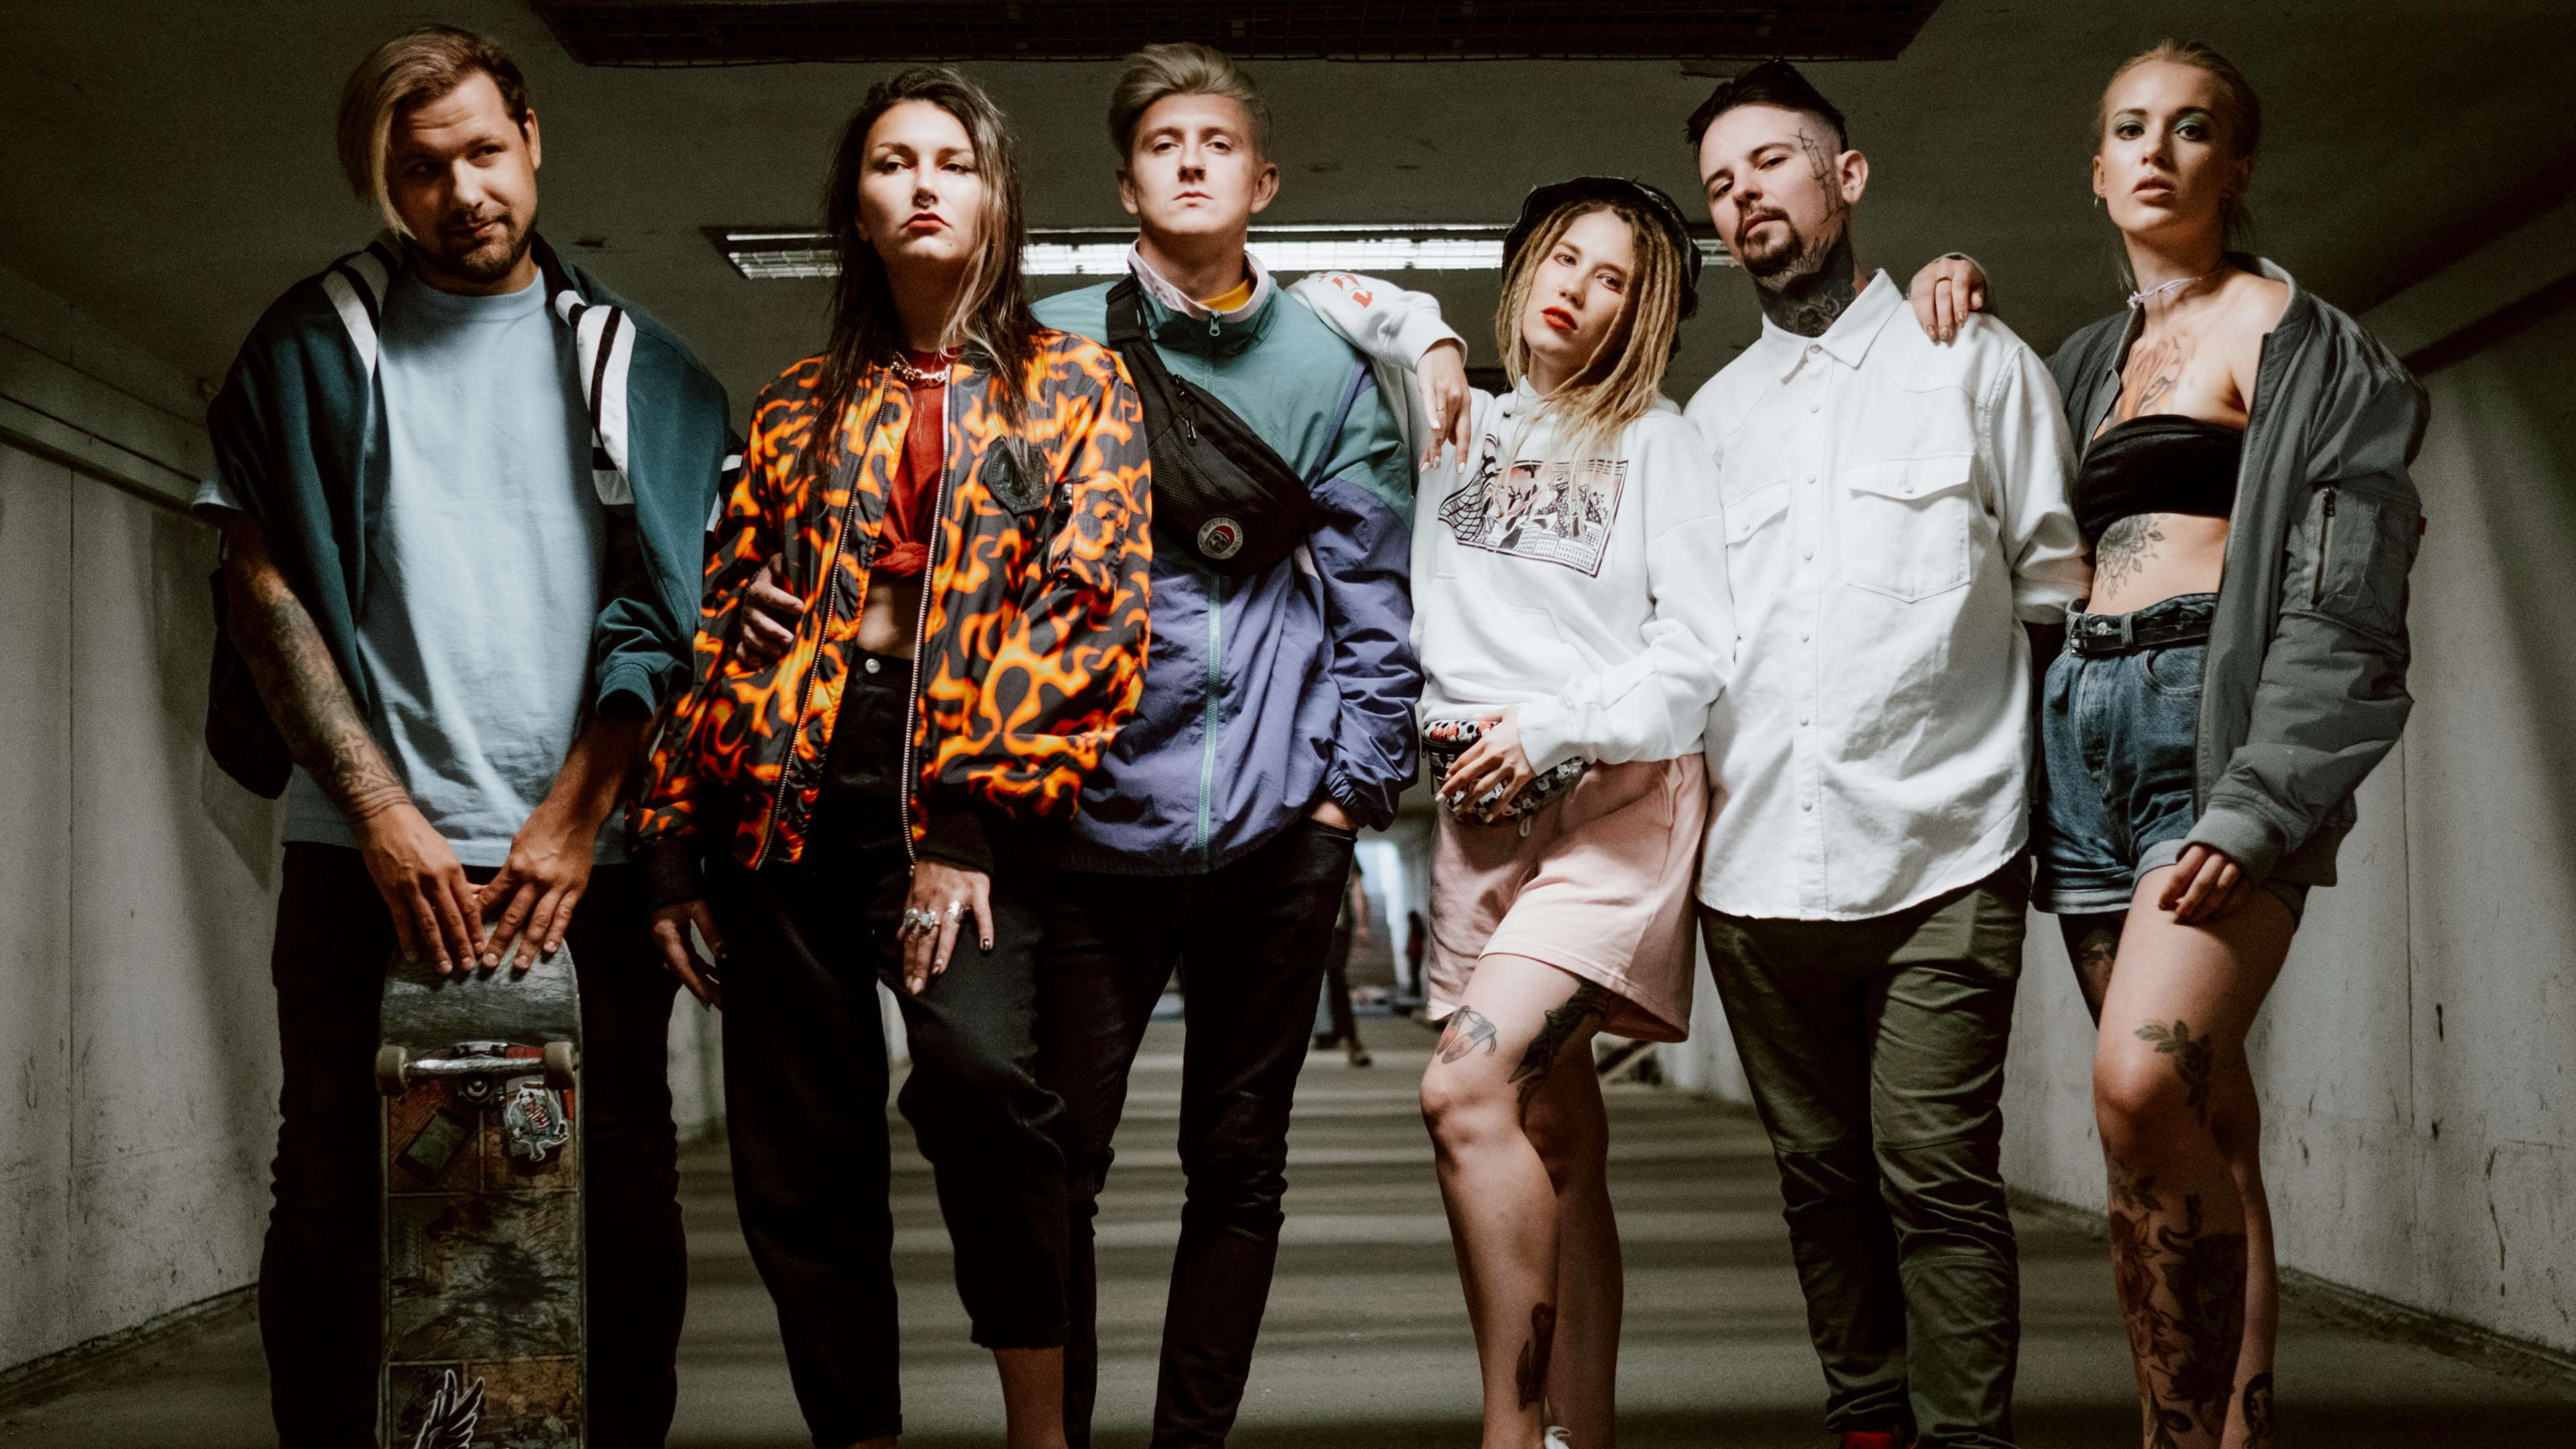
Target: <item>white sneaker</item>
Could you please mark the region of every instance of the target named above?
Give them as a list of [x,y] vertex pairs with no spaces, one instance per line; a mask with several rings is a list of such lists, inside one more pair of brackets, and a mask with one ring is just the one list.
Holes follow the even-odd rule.
[[1574,1449],[1569,1430],[1562,1426],[1548,1426],[1544,1432],[1541,1449]]

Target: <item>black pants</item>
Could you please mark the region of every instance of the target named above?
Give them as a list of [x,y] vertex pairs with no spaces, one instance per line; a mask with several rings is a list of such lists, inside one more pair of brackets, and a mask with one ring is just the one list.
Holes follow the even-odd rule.
[[1071,1262],[1066,1377],[1068,1440],[1087,1447],[1098,1372],[1093,1224],[1132,1065],[1156,1001],[1177,965],[1185,966],[1187,1035],[1179,1148],[1188,1187],[1165,1317],[1153,1445],[1222,1445],[1237,1413],[1270,1287],[1282,1218],[1286,1137],[1294,1086],[1307,1050],[1323,966],[1352,858],[1353,834],[1308,820],[1219,871],[1195,877],[1142,877],[1063,872],[1049,894],[1040,979],[1040,1079],[1063,1099]]
[[931,1165],[975,1342],[989,1348],[1053,1347],[1065,1343],[1066,1215],[1058,1099],[1035,1080],[1039,863],[1008,849],[992,875],[995,949],[983,951],[968,920],[947,968],[916,997],[903,991],[896,937],[911,875],[896,798],[901,726],[911,707],[907,672],[898,661],[861,659],[841,700],[823,799],[802,861],[750,871],[721,860],[710,874],[710,902],[725,938],[725,1063],[736,1202],[752,1255],[776,1304],[798,1400],[816,1444],[830,1449],[901,1431],[898,1344],[888,1191],[887,1067],[876,983],[884,979],[900,1001],[913,1065],[899,1103]]
[[[286,1449],[375,1449],[381,1317],[380,1099],[373,1082],[384,964],[397,944],[391,921],[357,851],[339,846],[288,844],[272,961],[284,1069],[273,1205],[261,1263],[259,1315],[279,1442]],[[677,1200],[676,1143],[665,1071],[668,1025],[675,987],[651,939],[643,882],[631,866],[597,868],[567,932],[583,1001],[590,1444],[658,1447],[667,1435],[675,1400],[674,1356],[686,1301],[686,1248]]]

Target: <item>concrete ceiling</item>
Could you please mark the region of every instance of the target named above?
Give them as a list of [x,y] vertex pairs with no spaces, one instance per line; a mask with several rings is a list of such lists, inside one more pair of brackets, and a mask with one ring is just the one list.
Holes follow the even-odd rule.
[[[820,335],[821,283],[749,283],[723,264],[698,229],[810,219],[826,147],[880,66],[802,66],[693,70],[586,69],[570,61],[522,4],[464,0],[431,9],[348,0],[179,5],[138,0],[14,0],[0,57],[0,125],[13,140],[0,184],[0,262],[190,372],[213,379],[268,299],[373,229],[337,179],[330,134],[338,84],[363,50],[402,26],[434,18],[493,32],[521,58],[545,129],[544,226],[553,240],[687,337],[742,403]],[[1931,254],[1963,247],[1991,265],[2007,320],[2043,349],[2117,304],[2108,229],[2089,208],[2084,179],[2094,101],[2117,59],[2169,33],[2208,39],[2244,65],[2266,97],[2268,142],[2253,198],[2263,247],[2326,299],[2357,311],[2576,186],[2576,9],[2559,0],[2449,0],[2168,7],[2146,16],[2102,4],[1948,0],[1899,61],[1813,66],[1875,168],[1859,226],[1863,260],[1905,275]],[[1275,111],[1285,187],[1269,221],[1508,220],[1527,187],[1580,171],[1636,174],[1689,197],[1695,186],[1679,123],[1712,83],[1667,63],[1302,64],[1257,67]],[[1100,112],[1114,66],[996,63],[974,67],[1020,126],[1035,224],[1120,224]],[[1758,329],[1743,276],[1712,270],[1669,390],[1681,398]],[[1481,360],[1490,360],[1494,277],[1453,273],[1402,277],[1436,291]]]

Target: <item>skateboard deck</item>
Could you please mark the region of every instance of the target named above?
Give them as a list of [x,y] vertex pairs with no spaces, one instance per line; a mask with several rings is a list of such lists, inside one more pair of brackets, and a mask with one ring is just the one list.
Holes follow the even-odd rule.
[[378,1420],[385,1449],[580,1449],[586,1434],[582,1136],[578,1108],[579,1002],[569,947],[521,973],[506,967],[440,976],[433,964],[389,963],[381,1006],[377,1085],[385,1099],[381,1156],[384,1313]]

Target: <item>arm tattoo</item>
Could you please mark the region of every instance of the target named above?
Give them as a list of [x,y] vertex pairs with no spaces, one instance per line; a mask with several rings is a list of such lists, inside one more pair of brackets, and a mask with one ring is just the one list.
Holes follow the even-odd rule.
[[253,578],[233,574],[232,637],[248,664],[261,696],[297,764],[302,765],[345,818],[355,822],[410,798],[373,741],[312,617],[282,578],[270,569]]
[[1497,1050],[1496,1028],[1490,1020],[1470,1006],[1461,1006],[1449,1019],[1438,1044],[1437,1055],[1440,1061],[1453,1063],[1470,1054],[1480,1043],[1489,1056]]
[[2213,1035],[2205,1034],[2194,1036],[2186,1021],[2176,1019],[2169,1027],[2160,1022],[2148,1022],[2136,1031],[2137,1039],[2153,1043],[2157,1052],[2174,1058],[2177,1073],[2186,1089],[2187,1106],[2200,1126],[2207,1126],[2211,1080],[2215,1065],[2216,1045]]
[[2159,545],[2166,539],[2159,527],[2162,515],[2150,513],[2118,519],[2106,527],[2095,549],[2096,588],[2103,591],[2143,572],[2147,565],[2157,557]]
[[1532,1308],[1530,1338],[1526,1340],[1517,1364],[1516,1383],[1520,1407],[1527,1408],[1543,1399],[1552,1352],[1552,1337],[1557,1315],[1551,1304],[1540,1302]]
[[[2146,1191],[2152,1180],[2136,1180],[2109,1215],[2116,1284],[2139,1377],[2145,1443],[2152,1449],[2171,1449],[2197,1425],[2214,1440],[2222,1433],[2230,1402],[2235,1396],[2234,1376],[2242,1341],[2247,1243],[2243,1234],[2205,1231],[2200,1197],[2185,1196],[2181,1224],[2152,1222],[2162,1205]],[[2114,1163],[2115,1185],[2124,1172]]]
[[1560,1052],[1587,1023],[1606,1018],[1612,993],[1592,982],[1583,979],[1565,1003],[1547,1012],[1542,1025],[1507,1081],[1519,1086],[1518,1105],[1524,1120],[1529,1102],[1548,1077]]

